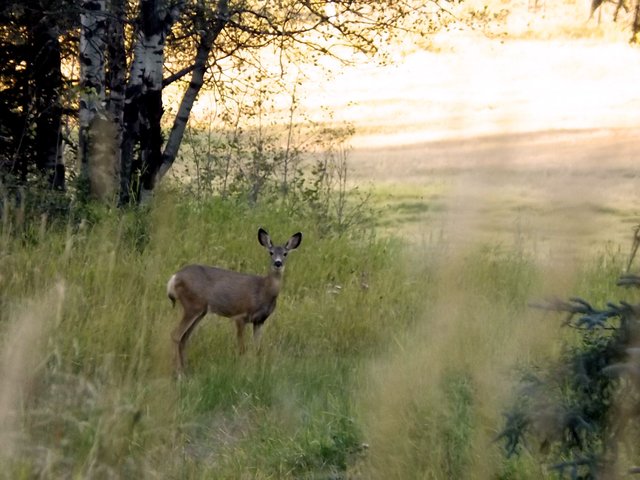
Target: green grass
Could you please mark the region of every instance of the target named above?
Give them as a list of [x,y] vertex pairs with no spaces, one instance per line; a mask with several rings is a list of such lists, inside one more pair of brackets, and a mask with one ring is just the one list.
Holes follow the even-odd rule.
[[[357,237],[322,237],[308,219],[287,217],[276,209],[242,207],[214,200],[196,205],[168,194],[150,212],[128,213],[96,209],[90,221],[77,226],[43,228],[35,234],[15,231],[2,236],[1,320],[5,370],[20,370],[24,375],[8,377],[1,389],[16,395],[7,395],[7,427],[2,432],[12,456],[3,456],[4,470],[19,476],[170,476],[198,478],[203,475],[296,476],[317,472],[345,471],[349,458],[360,449],[361,438],[353,417],[350,385],[362,361],[385,347],[389,331],[415,317],[418,301],[406,292],[399,242],[375,238],[371,231],[358,232]],[[170,332],[179,319],[179,308],[172,309],[165,292],[166,281],[182,264],[199,261],[245,271],[263,272],[269,259],[256,240],[257,226],[265,226],[278,241],[301,229],[304,233],[303,247],[292,255],[278,308],[267,324],[261,355],[236,356],[233,329],[228,320],[211,317],[203,322],[188,349],[190,377],[177,384],[172,376]],[[24,341],[15,335],[22,325],[29,325],[32,332]]]
[[[579,282],[555,275],[519,247],[479,246],[455,252],[439,239],[417,246],[364,229],[347,236],[328,236],[308,218],[285,214],[276,207],[250,208],[216,199],[196,204],[166,191],[147,212],[123,212],[96,208],[81,225],[24,227],[9,217],[0,236],[0,330],[2,350],[0,385],[0,470],[6,478],[428,478],[539,478],[547,473],[533,455],[506,461],[494,439],[501,426],[501,415],[519,367],[556,354],[559,322],[527,308],[527,301],[560,287],[597,299],[612,295],[609,283],[621,263],[619,252],[610,252],[589,265]],[[304,233],[303,245],[289,258],[283,292],[265,330],[261,352],[237,356],[233,328],[229,320],[208,316],[197,329],[187,350],[189,375],[178,383],[172,373],[170,332],[181,314],[165,297],[167,278],[185,263],[200,262],[257,273],[265,270],[268,258],[255,237],[259,225],[267,228],[277,242],[299,230]],[[413,210],[412,199],[399,200]]]

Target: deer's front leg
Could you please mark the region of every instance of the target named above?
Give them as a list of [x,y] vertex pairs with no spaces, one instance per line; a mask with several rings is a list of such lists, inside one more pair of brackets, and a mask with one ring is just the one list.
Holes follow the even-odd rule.
[[244,333],[244,329],[246,324],[246,317],[243,315],[234,318],[235,323],[236,325],[237,341],[239,354],[241,355],[245,353]]

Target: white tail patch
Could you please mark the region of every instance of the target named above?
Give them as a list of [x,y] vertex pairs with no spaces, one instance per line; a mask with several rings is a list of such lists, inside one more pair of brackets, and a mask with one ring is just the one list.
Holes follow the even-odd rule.
[[167,295],[171,301],[173,306],[174,305],[175,305],[176,298],[175,289],[175,283],[176,275],[172,275],[167,284]]

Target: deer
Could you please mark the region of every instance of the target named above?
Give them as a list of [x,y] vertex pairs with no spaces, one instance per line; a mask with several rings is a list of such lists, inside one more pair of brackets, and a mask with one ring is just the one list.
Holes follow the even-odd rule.
[[174,362],[178,375],[183,375],[185,368],[185,349],[187,341],[200,321],[209,313],[232,319],[235,323],[239,355],[245,354],[244,330],[246,325],[253,324],[253,343],[259,351],[262,328],[266,320],[273,312],[281,289],[286,257],[289,252],[298,248],[302,240],[302,233],[298,232],[291,236],[284,245],[274,245],[267,231],[259,227],[258,234],[258,241],[269,253],[271,259],[269,272],[265,276],[243,273],[216,267],[197,264],[187,265],[171,276],[167,284],[167,295],[175,307],[176,300],[182,306],[183,314],[179,324],[173,331],[171,335],[174,346]]

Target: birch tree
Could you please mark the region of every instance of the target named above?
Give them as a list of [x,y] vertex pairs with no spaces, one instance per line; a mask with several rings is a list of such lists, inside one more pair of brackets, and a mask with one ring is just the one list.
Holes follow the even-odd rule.
[[[163,111],[162,98],[165,44],[167,35],[178,18],[184,5],[182,0],[171,5],[165,0],[140,0],[139,23],[124,105],[124,136],[121,155],[121,181],[120,204],[128,203],[133,189],[138,200],[145,201],[155,186],[156,176],[161,164],[162,146],[163,142],[162,138],[161,123]],[[134,162],[134,145],[140,142],[138,162]],[[132,177],[138,182],[135,186],[131,184]]]
[[[122,148],[123,140],[125,95],[127,76],[127,62],[124,21],[126,13],[126,7],[125,0],[110,0],[107,32],[106,61],[106,88],[108,92],[106,106],[108,117],[113,123],[111,145],[113,145],[112,156],[115,171],[120,172],[122,161]],[[122,190],[121,180],[123,176],[120,174],[119,185]]]
[[[10,0],[0,10],[0,19],[8,19],[8,27],[0,30],[0,54],[10,57],[22,48],[22,38],[27,31],[30,44],[23,69],[20,59],[14,64],[0,65],[0,81],[9,88],[0,92],[0,99],[6,99],[0,111],[0,167],[26,185],[34,168],[49,176],[51,185],[64,189],[64,170],[60,129],[63,117],[77,123],[79,135],[77,149],[81,173],[93,197],[109,197],[111,189],[104,187],[119,175],[119,204],[144,201],[176,161],[187,123],[200,92],[215,82],[217,90],[233,96],[239,78],[227,73],[262,67],[259,53],[267,49],[278,62],[316,62],[322,56],[350,56],[349,52],[373,53],[391,36],[411,23],[429,30],[435,10],[413,0],[174,0]],[[169,85],[181,85],[183,91],[175,117],[170,119],[163,109],[162,92]],[[78,81],[74,70],[66,79],[60,66],[72,66],[68,55],[78,55],[80,68]],[[80,97],[77,104],[65,103],[75,101],[76,90]],[[163,138],[163,127],[168,127],[168,136]],[[73,145],[72,135],[67,141]]]
[[[171,8],[158,0],[141,0],[140,27],[125,102],[124,128],[125,136],[122,152],[121,204],[130,201],[129,193],[139,191],[137,198],[144,201],[153,189],[157,181],[167,173],[176,159],[192,109],[201,90],[211,79],[210,70],[256,67],[256,52],[265,49],[279,51],[280,58],[297,61],[316,61],[322,56],[338,57],[348,51],[371,54],[381,46],[381,39],[388,40],[411,24],[425,31],[434,28],[434,10],[426,8],[419,2],[388,0],[379,2],[346,0],[321,0],[300,2],[295,0],[267,1],[239,1],[219,0],[215,2],[196,0],[175,3]],[[190,80],[186,87],[166,143],[162,139],[160,125],[162,119],[161,88],[188,76]],[[175,22],[178,32],[171,39],[170,51],[185,65],[161,80],[162,62],[167,36]],[[133,156],[135,143],[139,143],[140,153],[136,161]],[[191,59],[187,58],[189,52],[193,52]]]
[[[162,156],[162,161],[158,173],[159,178],[165,175],[175,160],[182,140],[191,111],[199,93],[205,82],[205,76],[208,66],[209,58],[215,42],[229,20],[229,0],[219,0],[210,22],[206,22],[207,12],[203,4],[198,5],[194,19],[198,26],[197,30],[198,40],[196,52],[193,63],[187,67],[184,72],[191,70],[191,79],[182,99]],[[173,79],[169,79],[166,83],[170,83]],[[179,74],[174,78],[179,78]]]
[[103,134],[103,130],[106,125],[105,94],[105,41],[107,29],[107,13],[105,0],[83,0],[80,18],[81,30],[79,51],[80,71],[80,97],[78,118],[79,122],[79,152],[82,178],[88,183],[90,193],[97,197],[104,197],[107,193],[103,187],[109,180],[109,171],[113,165],[110,158],[104,152],[107,142]]
[[176,158],[192,108],[199,93],[205,84],[207,71],[212,67],[221,69],[220,60],[241,69],[243,65],[255,66],[254,52],[264,49],[278,50],[281,58],[301,62],[315,62],[320,56],[347,57],[355,52],[372,55],[379,48],[381,39],[388,40],[401,31],[405,32],[410,23],[418,26],[418,30],[425,32],[433,29],[437,24],[434,20],[434,11],[417,2],[387,0],[378,2],[346,0],[329,1],[321,0],[300,2],[293,0],[278,1],[234,2],[219,0],[212,9],[206,1],[197,2],[187,22],[198,38],[196,52],[191,63],[181,71],[171,76],[166,83],[177,80],[183,75],[191,74],[191,79],[185,91],[164,150],[158,176],[161,177],[169,171]]

